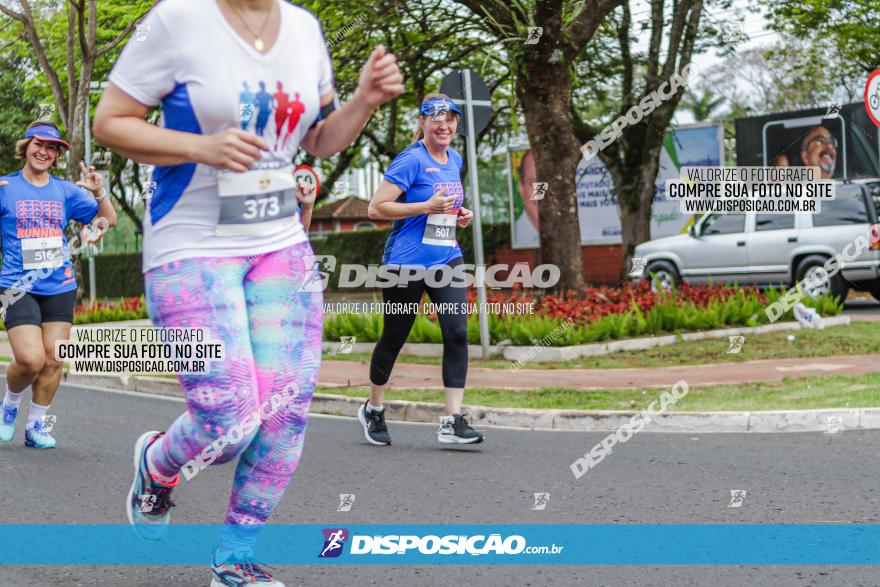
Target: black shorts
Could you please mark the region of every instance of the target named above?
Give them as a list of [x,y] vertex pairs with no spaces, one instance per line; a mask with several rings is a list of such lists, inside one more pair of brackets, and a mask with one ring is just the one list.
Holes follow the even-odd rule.
[[21,290],[6,289],[2,291],[3,298],[2,303],[5,307],[3,322],[6,330],[8,331],[17,326],[27,324],[39,326],[46,322],[66,322],[72,324],[76,297],[76,290],[53,295],[42,295],[25,292],[20,298]]

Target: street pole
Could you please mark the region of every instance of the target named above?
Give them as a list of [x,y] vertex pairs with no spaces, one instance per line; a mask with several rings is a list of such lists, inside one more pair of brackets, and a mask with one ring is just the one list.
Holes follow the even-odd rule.
[[[89,91],[86,96],[85,127],[85,165],[89,168],[91,161],[91,145],[90,112],[90,97],[91,91]],[[96,273],[94,257],[86,244],[85,250],[89,251],[88,265],[89,293],[90,306],[94,308],[96,301]]]
[[[84,131],[85,143],[84,155],[86,168],[91,165],[91,134],[90,111],[90,95],[94,93],[100,93],[108,86],[108,82],[96,82],[92,81],[89,85],[89,89],[86,98],[85,121],[85,127]],[[86,245],[85,250],[87,250],[89,255],[88,265],[89,281],[89,293],[90,305],[94,306],[96,302],[96,277],[95,256],[90,245]]]
[[463,69],[463,80],[467,126],[467,144],[468,172],[470,180],[473,210],[474,251],[476,264],[476,275],[481,276],[482,285],[477,286],[479,309],[478,313],[480,336],[483,359],[489,359],[489,339],[488,320],[486,312],[487,296],[485,286],[485,264],[482,238],[478,172],[477,164],[474,116],[472,98],[471,73],[470,69]]

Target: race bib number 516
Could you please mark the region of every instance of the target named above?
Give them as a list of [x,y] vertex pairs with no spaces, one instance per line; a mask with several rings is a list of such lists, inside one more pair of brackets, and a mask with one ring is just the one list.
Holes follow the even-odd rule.
[[61,267],[64,263],[65,259],[62,252],[63,245],[61,236],[55,237],[21,239],[22,265],[25,270],[29,270],[47,268],[56,268]]

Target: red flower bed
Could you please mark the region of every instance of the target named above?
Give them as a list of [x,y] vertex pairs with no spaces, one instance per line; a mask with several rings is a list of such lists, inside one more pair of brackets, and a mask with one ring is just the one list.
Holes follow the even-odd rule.
[[102,310],[108,311],[117,310],[128,312],[138,312],[145,311],[144,300],[142,297],[132,297],[110,302],[106,301],[97,301],[93,306],[87,302],[83,302],[74,307],[74,315],[87,314]]
[[[583,292],[569,291],[563,294],[530,295],[516,288],[512,293],[489,293],[488,303],[534,303],[534,311],[535,315],[566,319],[570,318],[578,322],[590,322],[607,315],[627,312],[634,303],[645,313],[661,300],[661,294],[652,292],[647,281],[632,285],[627,283],[619,287],[602,286],[596,287],[587,287]],[[678,289],[668,295],[679,303],[693,302],[697,307],[704,308],[712,301],[724,301],[743,290],[752,290],[764,302],[764,295],[755,287],[734,287],[722,285],[707,286],[682,284]],[[468,303],[477,303],[477,290],[468,290]]]

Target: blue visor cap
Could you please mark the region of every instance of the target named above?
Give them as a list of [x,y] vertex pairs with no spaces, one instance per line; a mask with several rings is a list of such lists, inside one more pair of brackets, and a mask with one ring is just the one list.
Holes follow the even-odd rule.
[[455,105],[453,101],[447,98],[434,98],[421,105],[421,116],[430,116],[432,117],[442,112],[452,111],[461,116],[462,114],[461,110]]
[[62,144],[66,149],[70,150],[70,145],[64,140],[61,137],[60,131],[52,126],[44,125],[38,125],[27,130],[24,136],[25,139],[36,138],[45,141],[50,141]]

